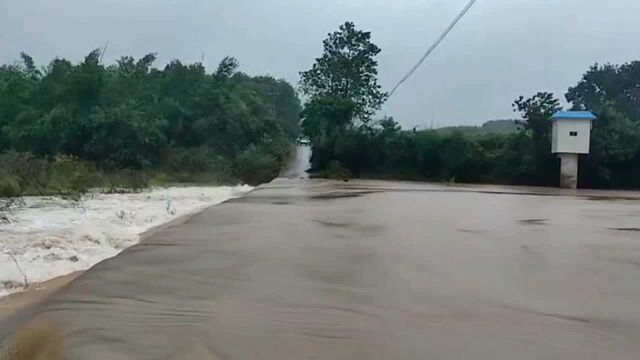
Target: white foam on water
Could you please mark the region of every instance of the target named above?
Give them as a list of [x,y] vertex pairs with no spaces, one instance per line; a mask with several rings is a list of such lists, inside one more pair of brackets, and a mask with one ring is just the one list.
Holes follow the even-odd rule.
[[91,195],[77,203],[53,197],[27,197],[25,206],[18,208],[12,215],[12,223],[0,225],[0,297],[22,290],[25,275],[30,283],[37,283],[74,272],[87,269],[101,261],[114,256],[123,250],[139,242],[141,233],[181,216],[190,214],[232,198],[241,196],[252,189],[248,186],[231,187],[180,187],[158,188],[135,194],[99,194]]

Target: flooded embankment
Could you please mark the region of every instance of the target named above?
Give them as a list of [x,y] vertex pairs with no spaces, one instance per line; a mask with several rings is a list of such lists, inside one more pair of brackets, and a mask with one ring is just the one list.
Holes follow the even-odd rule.
[[553,190],[480,186],[455,186],[375,181],[334,182],[319,180],[280,179],[245,196],[205,210],[182,224],[164,230],[91,269],[29,313],[0,323],[0,334],[5,351],[11,344],[69,359],[452,359],[636,359],[640,351],[640,196],[634,193],[570,192]]

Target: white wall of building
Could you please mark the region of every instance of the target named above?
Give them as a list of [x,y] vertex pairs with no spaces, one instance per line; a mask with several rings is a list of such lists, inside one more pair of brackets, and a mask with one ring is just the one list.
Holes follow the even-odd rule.
[[591,120],[561,119],[553,121],[552,134],[552,153],[563,153],[588,154],[590,150],[590,135],[592,124]]

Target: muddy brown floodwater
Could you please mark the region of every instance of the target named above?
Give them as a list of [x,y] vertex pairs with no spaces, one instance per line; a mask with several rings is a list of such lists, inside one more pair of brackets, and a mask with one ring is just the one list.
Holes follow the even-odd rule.
[[558,359],[639,359],[640,345],[640,199],[635,193],[569,192],[555,190],[475,186],[448,187],[439,185],[373,181],[334,182],[319,180],[280,179],[241,198],[207,210],[178,225],[150,236],[147,240],[92,268],[44,303],[0,324],[4,347],[48,354],[45,358],[84,359]]

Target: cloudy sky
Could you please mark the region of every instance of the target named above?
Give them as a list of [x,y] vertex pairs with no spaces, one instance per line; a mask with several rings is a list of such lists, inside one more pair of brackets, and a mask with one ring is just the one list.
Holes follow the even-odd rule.
[[[0,63],[14,62],[22,50],[30,54],[41,64],[57,56],[77,60],[94,48],[110,43],[105,60],[110,61],[124,54],[138,57],[150,52],[159,53],[159,66],[174,58],[192,62],[204,58],[205,65],[212,71],[223,56],[231,55],[239,59],[243,71],[253,74],[270,74],[297,84],[299,71],[309,68],[321,51],[321,41],[344,21],[354,21],[358,27],[373,31],[373,40],[384,50],[379,57],[380,84],[386,89],[391,88],[416,61],[467,2],[466,0],[20,0],[0,0]],[[553,91],[561,96],[592,63],[619,63],[640,58],[640,0],[479,0],[475,6],[441,46],[385,106],[382,113],[393,116],[406,127],[479,124],[489,119],[515,117],[510,106],[515,96],[532,94],[539,90]]]

